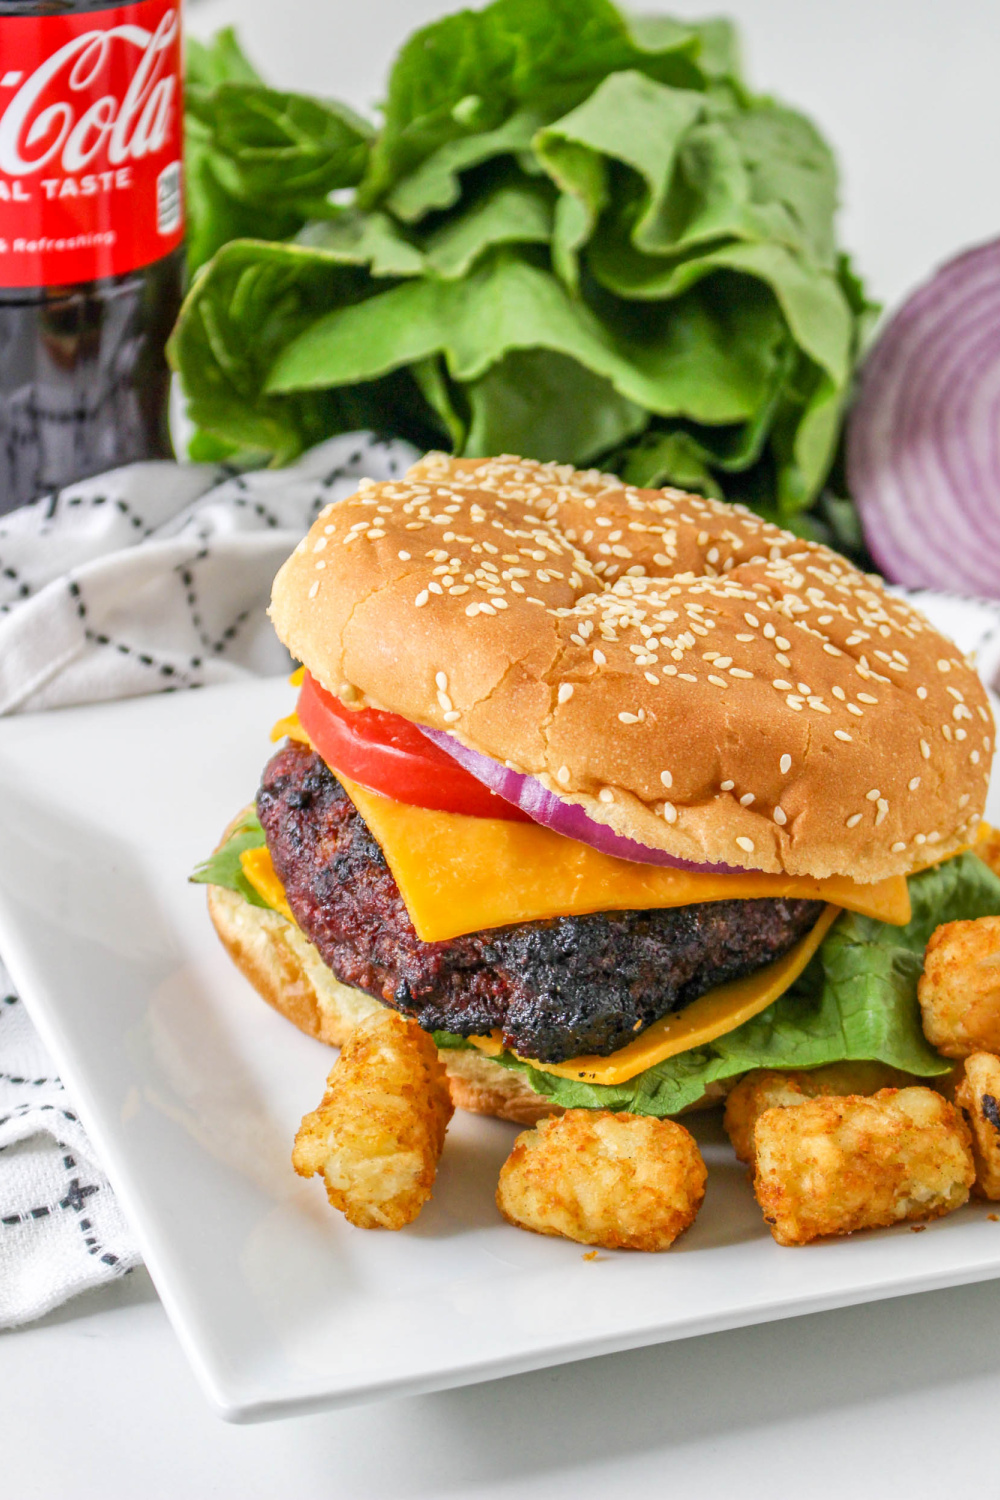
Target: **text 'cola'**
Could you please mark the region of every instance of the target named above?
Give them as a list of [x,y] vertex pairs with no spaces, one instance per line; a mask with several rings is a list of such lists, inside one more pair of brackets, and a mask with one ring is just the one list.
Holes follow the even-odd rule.
[[71,481],[135,459],[169,455],[167,416],[169,381],[163,348],[179,307],[183,269],[182,116],[179,0],[146,0],[110,7],[88,0],[0,0],[0,512],[14,508]]

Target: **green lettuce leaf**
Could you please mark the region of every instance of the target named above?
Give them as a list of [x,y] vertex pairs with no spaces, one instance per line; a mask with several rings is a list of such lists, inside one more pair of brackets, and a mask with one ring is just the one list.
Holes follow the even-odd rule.
[[232,238],[281,239],[292,236],[309,218],[328,213],[328,193],[358,184],[367,164],[373,130],[346,106],[267,88],[242,53],[231,30],[225,30],[208,47],[192,42],[187,49],[185,152],[188,227],[187,254],[192,273]]
[[428,448],[446,437],[409,371],[340,388],[272,393],[267,383],[276,357],[299,333],[318,322],[331,304],[349,305],[369,295],[375,285],[363,268],[345,263],[337,253],[296,245],[240,240],[226,245],[195,280],[167,350],[174,367],[182,369],[191,418],[202,431],[227,446],[228,452],[285,463],[329,434],[366,428],[385,433],[388,413],[392,412],[392,431]]
[[[596,1108],[662,1116],[674,1114],[700,1098],[710,1083],[731,1078],[757,1068],[801,1069],[847,1060],[876,1060],[921,1077],[942,1076],[953,1065],[933,1049],[923,1036],[916,990],[929,935],[940,923],[1000,914],[1000,879],[975,855],[967,853],[909,879],[913,911],[910,923],[902,929],[846,912],[836,922],[803,975],[789,991],[758,1016],[713,1043],[672,1057],[619,1086],[580,1084],[537,1069],[504,1052],[496,1059],[503,1067],[522,1072],[535,1090],[565,1107]],[[454,1037],[447,1045],[468,1045]]]
[[193,90],[213,88],[223,82],[263,83],[263,80],[243,52],[233,27],[226,27],[219,30],[209,43],[203,43],[190,35],[185,38],[185,94],[189,100]]
[[[609,0],[496,0],[480,12],[461,11],[418,31],[403,46],[392,69],[384,111],[385,123],[373,152],[360,200],[368,208],[438,149],[469,134],[496,130],[522,105],[554,92],[565,98],[568,89],[582,99],[597,80],[619,69],[639,66],[680,86],[704,87],[708,79],[697,60],[704,43],[698,30],[663,18],[655,25],[635,29]],[[718,47],[711,54],[712,67],[719,68]]]
[[276,356],[267,381],[267,391],[277,393],[353,385],[441,353],[453,380],[464,383],[477,381],[512,349],[544,348],[565,356],[611,384],[625,400],[661,414],[681,413],[697,421],[735,422],[752,417],[767,394],[781,328],[752,297],[720,308],[697,288],[666,315],[662,309],[643,309],[643,314],[610,329],[588,306],[572,298],[549,271],[509,252],[496,252],[458,281],[414,280],[310,320]]
[[240,863],[240,856],[244,851],[264,846],[265,836],[255,810],[249,809],[224,842],[207,860],[198,865],[190,877],[190,882],[217,885],[238,893],[250,904],[261,908],[270,909],[269,905],[246,879]]

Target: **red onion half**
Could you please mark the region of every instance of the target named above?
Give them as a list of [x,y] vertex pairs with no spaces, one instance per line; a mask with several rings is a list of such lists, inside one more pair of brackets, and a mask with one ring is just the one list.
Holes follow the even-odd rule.
[[886,326],[865,363],[847,430],[847,473],[849,490],[857,504],[869,549],[888,580],[911,587],[925,587],[1000,599],[1000,243],[999,239],[966,252],[944,266],[905,302]]
[[511,770],[488,757],[461,745],[446,733],[419,726],[424,734],[500,797],[522,809],[533,820],[567,837],[589,845],[601,852],[634,862],[685,869],[690,871],[735,874],[746,873],[738,868],[720,864],[700,864],[680,859],[620,835],[591,819],[581,807],[567,802],[546,789],[537,779]]

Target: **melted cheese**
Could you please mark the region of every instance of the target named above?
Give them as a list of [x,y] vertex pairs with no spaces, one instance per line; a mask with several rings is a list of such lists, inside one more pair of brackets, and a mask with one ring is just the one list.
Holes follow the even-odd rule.
[[796,897],[820,900],[901,926],[910,919],[910,901],[905,876],[864,887],[842,876],[820,880],[754,872],[720,875],[637,863],[610,856],[539,825],[439,812],[399,803],[338,777],[382,849],[419,937],[425,941],[445,940],[474,931],[562,915],[672,907],[732,899]]
[[[580,1082],[609,1085],[623,1083],[665,1059],[703,1045],[735,1029],[778,999],[803,972],[841,909],[830,904],[808,935],[781,959],[744,978],[712,989],[679,1012],[657,1021],[632,1042],[607,1057],[592,1055],[578,1057],[560,1064],[538,1063],[522,1058],[541,1071]],[[488,1037],[468,1038],[478,1049],[494,1057],[503,1049],[498,1033]]]
[[288,903],[284,887],[274,868],[269,850],[266,846],[243,851],[240,855],[241,868],[247,881],[269,906],[294,923],[295,919]]

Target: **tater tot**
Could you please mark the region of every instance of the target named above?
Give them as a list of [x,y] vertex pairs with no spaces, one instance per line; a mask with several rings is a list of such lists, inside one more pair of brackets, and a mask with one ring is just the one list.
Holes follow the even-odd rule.
[[972,1131],[972,1148],[976,1171],[976,1180],[973,1190],[975,1196],[1000,1201],[1000,1059],[988,1053],[979,1052],[966,1059],[964,1066],[964,1074],[955,1091],[955,1100],[964,1113]]
[[453,1111],[446,1074],[431,1037],[414,1021],[386,1008],[361,1021],[345,1044],[327,1080],[327,1090],[317,1110],[305,1116],[295,1140],[291,1161],[297,1173],[306,1177],[322,1173],[330,1203],[358,1227],[400,1229],[414,1220],[431,1193],[446,1130]]
[[924,1031],[931,1044],[947,1057],[964,1058],[979,1050],[1000,1053],[1000,916],[987,916],[972,920],[950,922],[938,927],[931,936],[925,955],[924,970],[918,985],[918,997],[922,1013]]
[[746,1074],[729,1094],[726,1102],[724,1125],[739,1161],[752,1165],[754,1153],[754,1131],[758,1118],[769,1109],[777,1107],[795,1107],[814,1097],[827,1096],[870,1095],[887,1087],[905,1087],[913,1081],[911,1076],[882,1063],[866,1061],[846,1061],[808,1070],[785,1071],[759,1070]]
[[973,846],[972,851],[997,874],[1000,875],[1000,831],[985,822],[981,824],[979,838]]
[[935,1091],[924,1087],[885,1089],[872,1096],[820,1097],[793,1108],[772,1108],[758,1118],[755,1133],[756,1162],[754,1191],[776,1242],[788,1246],[804,1244],[820,1236],[848,1234],[863,1228],[883,1227],[903,1221],[940,1217],[966,1202],[975,1176],[968,1128],[958,1110]]
[[587,1245],[653,1251],[665,1249],[693,1222],[705,1194],[706,1168],[694,1139],[684,1127],[673,1121],[634,1115],[576,1109],[541,1121],[537,1127],[521,1134],[501,1171],[496,1199],[501,1212],[512,1224],[543,1234],[564,1237]]

